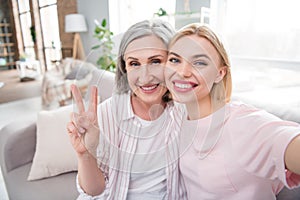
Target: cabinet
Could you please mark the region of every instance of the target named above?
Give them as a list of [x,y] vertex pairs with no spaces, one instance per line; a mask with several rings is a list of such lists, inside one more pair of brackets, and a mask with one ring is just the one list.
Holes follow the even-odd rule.
[[7,22],[6,19],[3,19],[0,23],[0,67],[3,68],[14,68],[15,66],[15,45],[12,38],[13,36],[11,27],[10,23]]

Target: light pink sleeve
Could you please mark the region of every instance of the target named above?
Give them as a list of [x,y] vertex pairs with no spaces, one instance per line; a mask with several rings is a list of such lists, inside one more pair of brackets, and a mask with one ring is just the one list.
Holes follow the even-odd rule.
[[245,105],[241,105],[234,108],[233,111],[232,122],[230,126],[231,132],[231,141],[233,148],[233,152],[238,159],[238,161],[245,170],[258,176],[267,178],[272,180],[277,179],[281,180],[283,184],[289,188],[292,188],[300,184],[300,175],[295,174],[290,172],[285,169],[284,156],[285,151],[288,145],[296,136],[300,134],[300,125],[296,123],[288,121],[284,121],[264,111]]

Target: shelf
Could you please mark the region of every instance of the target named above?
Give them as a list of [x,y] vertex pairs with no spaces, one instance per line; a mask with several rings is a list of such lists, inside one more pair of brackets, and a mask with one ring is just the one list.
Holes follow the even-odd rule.
[[0,37],[11,37],[12,35],[12,33],[0,33]]
[[1,38],[0,47],[0,54],[1,62],[0,66],[3,67],[7,67],[11,68],[12,66],[16,66],[15,58],[16,54],[15,51],[17,50],[15,45],[13,36],[14,36],[11,29],[12,29],[11,24],[6,21],[4,18],[3,23],[0,23],[0,40]]
[[8,23],[0,23],[0,27],[6,27],[7,25],[7,27],[11,25]]
[[10,52],[10,53],[3,54],[2,52],[0,55],[0,57],[5,57],[14,56],[16,54],[14,52]]
[[14,43],[0,43],[0,47],[14,46]]
[[4,65],[1,65],[0,63],[0,66],[9,66],[16,65],[16,63],[14,62],[9,62]]

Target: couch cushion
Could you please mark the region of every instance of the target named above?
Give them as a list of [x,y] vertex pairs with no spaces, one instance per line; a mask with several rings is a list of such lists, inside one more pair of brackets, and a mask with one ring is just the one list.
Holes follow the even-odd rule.
[[[92,72],[92,78],[90,82],[90,85],[97,85],[98,89],[98,93],[100,98],[101,103],[102,102],[108,98],[111,97],[114,89],[115,84],[115,74],[109,71],[106,71],[101,69],[97,69]],[[88,91],[87,94],[89,94]]]
[[34,155],[33,162],[28,178],[28,180],[34,180],[48,177],[57,175],[63,173],[77,170],[77,159],[76,154],[70,142],[67,132],[66,126],[70,119],[70,114],[73,110],[73,106],[69,105],[55,110],[49,111],[43,111],[39,112],[37,122],[36,150]]
[[5,178],[8,192],[9,198],[13,200],[22,200],[26,199],[35,200],[60,200],[77,199],[78,193],[76,187],[76,172],[67,173],[49,178],[36,181],[27,181],[27,176],[31,167],[31,163],[22,166],[11,171],[7,174]]
[[36,123],[35,118],[29,118],[25,120],[18,120],[3,127],[0,132],[0,140],[1,166],[5,173],[24,164],[31,162],[33,158],[35,150],[36,136]]
[[284,187],[277,196],[276,199],[279,200],[296,200],[300,199],[300,186],[299,188],[295,188],[291,190],[287,189],[289,188]]

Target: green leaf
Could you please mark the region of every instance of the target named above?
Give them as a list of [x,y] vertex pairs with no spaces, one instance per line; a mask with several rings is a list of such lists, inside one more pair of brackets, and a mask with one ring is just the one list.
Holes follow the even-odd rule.
[[97,49],[102,45],[96,45],[91,48],[93,49]]
[[103,26],[101,27],[106,27],[106,19],[103,19],[101,25]]

